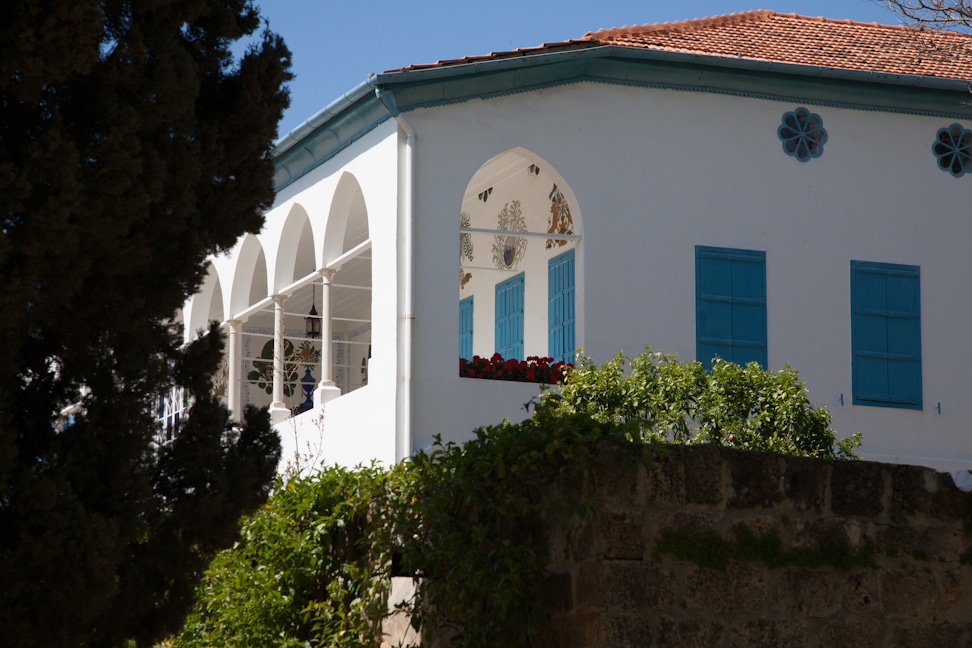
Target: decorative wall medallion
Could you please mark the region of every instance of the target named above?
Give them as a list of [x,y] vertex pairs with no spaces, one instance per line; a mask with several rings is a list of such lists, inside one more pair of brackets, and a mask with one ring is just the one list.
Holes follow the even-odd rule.
[[[513,269],[523,256],[527,245],[526,237],[519,237],[511,235],[494,236],[494,242],[492,248],[494,265],[499,269],[504,270]],[[518,199],[505,204],[498,217],[498,229],[504,231],[527,231],[526,225]]]
[[[464,260],[472,261],[474,252],[471,234],[467,233],[460,233],[460,266],[459,270],[460,288],[464,288],[466,284],[471,278],[471,273],[465,272],[462,264]],[[460,212],[460,228],[469,228],[471,225],[471,218],[469,214],[465,212]]]
[[802,162],[806,162],[822,155],[824,145],[827,141],[828,135],[823,126],[822,118],[817,114],[809,112],[806,108],[801,107],[783,115],[782,123],[778,128],[778,136],[782,142],[783,149],[786,154],[795,157]]
[[[550,216],[548,219],[548,233],[553,234],[574,235],[572,219],[568,203],[555,183],[548,197],[551,201],[550,212]],[[568,241],[561,239],[559,240],[547,239],[545,247],[549,249],[555,246],[564,246]]]
[[936,140],[932,147],[933,152],[937,159],[939,168],[944,171],[948,171],[955,177],[960,177],[972,169],[972,132],[957,123],[952,123],[949,127],[939,129],[936,136]]

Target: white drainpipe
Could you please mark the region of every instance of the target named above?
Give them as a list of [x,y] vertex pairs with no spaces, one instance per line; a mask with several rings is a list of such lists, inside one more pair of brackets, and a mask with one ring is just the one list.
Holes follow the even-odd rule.
[[413,308],[413,286],[414,258],[413,250],[414,210],[414,164],[415,132],[399,111],[393,97],[389,91],[376,87],[374,93],[396,121],[405,136],[400,183],[400,212],[402,217],[403,295],[403,328],[398,357],[402,380],[396,426],[401,434],[396,440],[396,461],[400,461],[412,455],[412,389],[413,385],[412,352],[413,331],[415,316]]

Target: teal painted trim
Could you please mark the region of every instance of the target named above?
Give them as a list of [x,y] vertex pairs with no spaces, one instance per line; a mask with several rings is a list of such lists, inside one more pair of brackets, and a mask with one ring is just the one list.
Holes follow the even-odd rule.
[[277,192],[284,188],[333,157],[391,117],[384,105],[370,92],[348,108],[314,129],[297,143],[277,154],[274,161],[275,170],[274,181]]
[[399,108],[404,111],[480,98],[485,98],[586,81],[645,87],[715,93],[826,106],[947,117],[972,117],[972,106],[968,105],[968,87],[960,81],[887,75],[803,66],[737,61],[738,66],[728,67],[718,57],[693,57],[671,60],[667,57],[654,60],[623,51],[624,57],[576,56],[562,61],[538,63],[531,69],[468,70],[461,75],[423,80],[415,75],[406,83],[389,79],[389,84],[402,85],[396,92]]
[[920,266],[851,260],[851,314],[852,388],[854,405],[923,410],[921,330]]
[[[274,148],[276,189],[282,189],[326,161],[393,116],[392,111],[405,111],[583,82],[716,93],[813,105],[935,116],[951,119],[972,119],[968,85],[962,80],[887,74],[633,48],[580,44],[551,53],[512,56],[471,63],[376,75],[356,87],[279,140]],[[395,108],[388,108],[378,94],[393,92]]]
[[696,292],[696,358],[708,369],[716,356],[741,365],[756,360],[764,369],[768,367],[766,272],[766,255],[764,251],[702,246],[695,246]]

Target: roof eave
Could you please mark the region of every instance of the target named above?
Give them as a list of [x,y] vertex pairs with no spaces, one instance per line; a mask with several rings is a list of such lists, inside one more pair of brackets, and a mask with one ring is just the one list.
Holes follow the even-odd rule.
[[579,46],[575,40],[560,48],[526,51],[519,55],[383,73],[370,77],[277,141],[273,150],[277,171],[275,181],[279,190],[324,162],[391,117],[386,106],[376,95],[376,89],[387,95],[403,111],[583,81],[703,91],[862,109],[967,118],[972,118],[970,82],[960,79],[897,74],[739,58],[667,50],[606,45]]

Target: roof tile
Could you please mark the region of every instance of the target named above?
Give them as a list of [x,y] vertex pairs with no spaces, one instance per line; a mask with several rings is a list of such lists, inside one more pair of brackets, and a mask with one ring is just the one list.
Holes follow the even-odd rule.
[[404,70],[415,70],[604,45],[610,45],[837,68],[871,71],[878,73],[972,79],[972,34],[895,25],[838,20],[757,10],[691,20],[620,27],[589,32],[579,39],[422,65],[411,65]]

